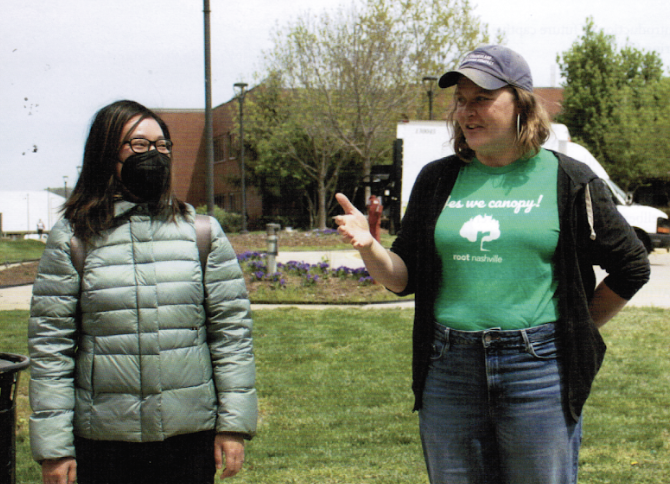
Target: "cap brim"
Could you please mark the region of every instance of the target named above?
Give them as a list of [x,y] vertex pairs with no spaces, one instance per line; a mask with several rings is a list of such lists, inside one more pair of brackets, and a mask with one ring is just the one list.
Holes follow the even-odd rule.
[[463,68],[457,70],[448,72],[441,77],[438,84],[442,88],[446,88],[455,85],[461,76],[464,76],[482,88],[489,90],[496,90],[508,85],[508,83],[485,72],[476,69],[468,68]]

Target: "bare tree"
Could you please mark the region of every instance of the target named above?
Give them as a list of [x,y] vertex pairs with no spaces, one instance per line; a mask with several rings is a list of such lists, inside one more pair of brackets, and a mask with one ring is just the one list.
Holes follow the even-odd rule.
[[[364,0],[351,6],[317,16],[305,14],[274,33],[274,48],[265,55],[267,71],[280,76],[282,87],[287,91],[282,100],[293,108],[284,121],[312,140],[312,147],[318,147],[319,156],[311,155],[300,163],[305,170],[316,173],[318,177],[331,177],[339,171],[337,165],[323,170],[324,165],[354,158],[360,163],[362,176],[369,175],[373,162],[388,158],[395,135],[395,125],[401,119],[411,117],[416,110],[423,93],[419,84],[424,75],[437,75],[455,66],[465,52],[488,40],[488,27],[475,17],[467,0]],[[317,224],[323,229],[333,192],[327,193],[331,185],[320,179]],[[303,155],[297,149],[292,153],[296,160]]]

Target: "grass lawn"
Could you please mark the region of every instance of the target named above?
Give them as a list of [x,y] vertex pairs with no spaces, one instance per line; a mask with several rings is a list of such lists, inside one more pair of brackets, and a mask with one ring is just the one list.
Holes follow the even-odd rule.
[[[245,470],[231,482],[255,484],[296,483],[304,484],[327,483],[427,484],[418,435],[417,416],[411,412],[410,363],[411,310],[301,310],[288,308],[255,312],[255,337],[260,405],[259,434],[248,446]],[[665,329],[670,312],[662,310],[629,308],[606,326],[603,333],[610,349],[586,408],[579,480],[581,484],[670,483],[670,361],[667,357],[670,335]],[[26,420],[29,414],[27,398],[27,372],[23,372],[18,403],[17,482],[25,484],[39,483],[39,468],[30,458]],[[26,354],[26,311],[0,312],[0,351]]]
[[13,240],[0,239],[0,263],[9,263],[20,262],[26,260],[35,260],[40,258],[44,250],[45,244],[37,240],[29,240],[31,239],[11,241]]

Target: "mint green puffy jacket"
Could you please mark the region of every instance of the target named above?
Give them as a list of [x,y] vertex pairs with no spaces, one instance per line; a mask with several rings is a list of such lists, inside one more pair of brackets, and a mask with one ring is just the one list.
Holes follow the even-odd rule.
[[187,217],[171,221],[163,217],[151,217],[144,206],[119,201],[116,206],[116,226],[89,242],[81,279],[71,260],[72,229],[67,221],[60,221],[51,231],[34,285],[29,330],[31,365],[30,399],[33,412],[30,421],[32,455],[38,461],[74,455],[74,435],[90,439],[135,442],[160,441],[172,436],[206,430],[239,432],[251,438],[256,430],[257,404],[250,307],[242,273],[235,254],[217,221],[211,218],[211,245],[203,279],[194,225],[195,212],[189,205]]

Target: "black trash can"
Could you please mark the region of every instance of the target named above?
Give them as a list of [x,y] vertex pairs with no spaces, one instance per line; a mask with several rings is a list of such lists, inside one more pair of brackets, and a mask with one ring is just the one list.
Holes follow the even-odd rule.
[[0,353],[0,484],[16,484],[16,453],[15,440],[16,398],[18,387],[19,372],[27,367],[29,363],[29,357],[14,354]]

